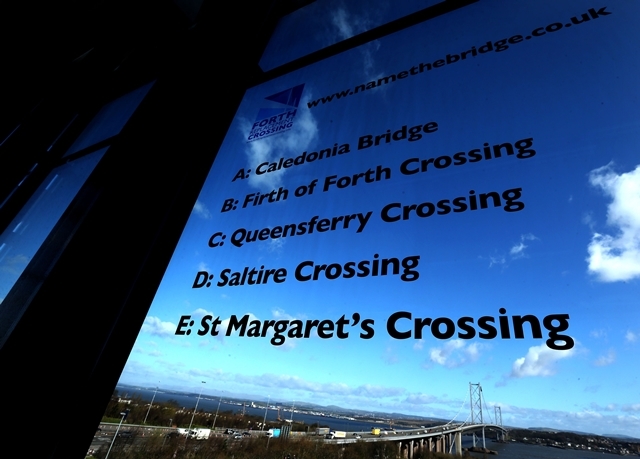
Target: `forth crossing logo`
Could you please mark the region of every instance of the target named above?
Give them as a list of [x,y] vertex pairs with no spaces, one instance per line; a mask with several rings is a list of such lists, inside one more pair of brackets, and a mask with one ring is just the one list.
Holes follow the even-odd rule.
[[252,141],[256,140],[287,131],[293,127],[293,123],[305,84],[301,84],[288,89],[266,97],[265,100],[272,102],[270,107],[264,107],[259,110],[249,135],[246,141]]

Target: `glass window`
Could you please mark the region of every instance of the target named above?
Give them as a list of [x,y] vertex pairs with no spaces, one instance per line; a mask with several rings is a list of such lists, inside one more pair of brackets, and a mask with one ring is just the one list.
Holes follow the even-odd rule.
[[87,179],[108,148],[108,146],[93,153],[55,168],[49,175],[16,217],[5,232],[0,237],[0,305],[4,298],[17,280]]
[[[362,430],[370,419],[389,428],[389,419],[418,424],[476,421],[619,436],[636,436],[640,425],[637,402],[638,354],[640,343],[640,123],[638,74],[640,1],[594,7],[589,0],[505,2],[481,1],[299,69],[246,91],[161,283],[120,380],[123,391],[143,387],[182,392],[180,406],[192,408],[196,402],[213,417],[221,397],[226,407],[251,399],[274,427],[282,419],[325,423],[337,432]],[[286,407],[286,413],[264,407],[269,404]],[[526,450],[502,457],[528,457]],[[189,428],[189,419],[182,418],[177,427]]]
[[52,169],[6,229],[0,236],[0,315],[3,323],[0,342],[5,339],[12,326],[22,313],[24,307],[16,305],[3,309],[4,300],[16,283],[88,178],[107,151],[111,142],[119,133],[152,86],[153,81],[105,105],[94,117],[63,156],[67,162],[63,159]]
[[358,1],[318,0],[281,18],[260,60],[260,66],[265,72],[311,53],[365,32],[379,26],[441,2],[441,0],[410,0],[399,2],[392,2],[388,0]]
[[83,149],[108,139],[120,133],[120,132],[142,100],[146,95],[154,83],[149,83],[105,105],[95,116],[65,154],[65,157],[73,154]]

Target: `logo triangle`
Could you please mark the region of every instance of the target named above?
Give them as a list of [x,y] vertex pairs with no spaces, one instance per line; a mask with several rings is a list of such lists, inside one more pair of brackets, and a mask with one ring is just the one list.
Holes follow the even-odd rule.
[[269,96],[265,97],[265,99],[274,102],[293,107],[298,107],[301,97],[304,86],[304,84],[296,86]]

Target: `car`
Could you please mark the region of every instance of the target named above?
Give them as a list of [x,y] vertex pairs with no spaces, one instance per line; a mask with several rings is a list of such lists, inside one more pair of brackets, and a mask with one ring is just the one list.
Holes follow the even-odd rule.
[[233,435],[234,440],[235,439],[240,439],[244,437],[241,434],[237,433]]
[[173,438],[181,436],[179,435],[181,434],[177,431],[171,431],[165,434],[166,439],[167,438]]
[[117,434],[118,437],[128,438],[133,436],[133,432],[131,431],[122,431]]
[[353,433],[353,436],[357,439],[361,439],[362,437],[361,435],[357,433]]
[[251,433],[247,431],[246,431],[242,433],[242,436],[246,437],[250,437],[251,435]]
[[234,430],[232,429],[226,429],[224,433],[227,434],[234,434]]

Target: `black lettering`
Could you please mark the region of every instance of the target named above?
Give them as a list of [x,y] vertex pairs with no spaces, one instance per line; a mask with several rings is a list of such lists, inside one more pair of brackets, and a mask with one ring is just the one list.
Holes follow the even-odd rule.
[[239,321],[235,315],[230,315],[229,323],[227,327],[226,336],[230,336],[233,331],[239,330],[239,336],[243,337],[245,334],[246,328],[248,324],[249,315],[244,315]]
[[497,335],[497,329],[490,323],[495,323],[495,319],[490,316],[482,316],[478,321],[478,325],[480,329],[484,330],[484,332],[479,333],[477,337],[484,339],[494,339]]
[[191,317],[190,315],[184,315],[186,316],[181,316],[177,327],[175,333],[175,335],[184,335],[188,333],[182,329],[189,326],[189,322]]
[[460,329],[466,333],[458,332],[458,338],[463,339],[473,339],[476,333],[474,328],[467,324],[472,323],[473,325],[474,319],[470,317],[463,317],[457,320],[457,324]]
[[209,324],[208,322],[214,318],[210,315],[205,315],[201,320],[201,324],[200,322],[201,327],[202,328],[198,329],[197,333],[199,336],[203,336],[207,334],[209,330]]
[[374,330],[372,326],[374,325],[374,320],[372,319],[366,319],[361,322],[360,326],[364,333],[360,333],[360,338],[363,339],[371,339],[374,335]]
[[[434,337],[438,339],[449,339],[454,335],[456,330],[455,325],[452,320],[448,318],[442,317],[433,320],[431,324],[431,332]],[[445,331],[441,333],[440,325],[445,325]]]
[[396,327],[396,323],[401,319],[406,319],[411,320],[412,316],[410,312],[404,311],[401,311],[394,313],[388,318],[387,323],[387,331],[389,335],[393,338],[398,339],[406,339],[410,338],[412,334],[411,331],[402,332],[398,331]]

